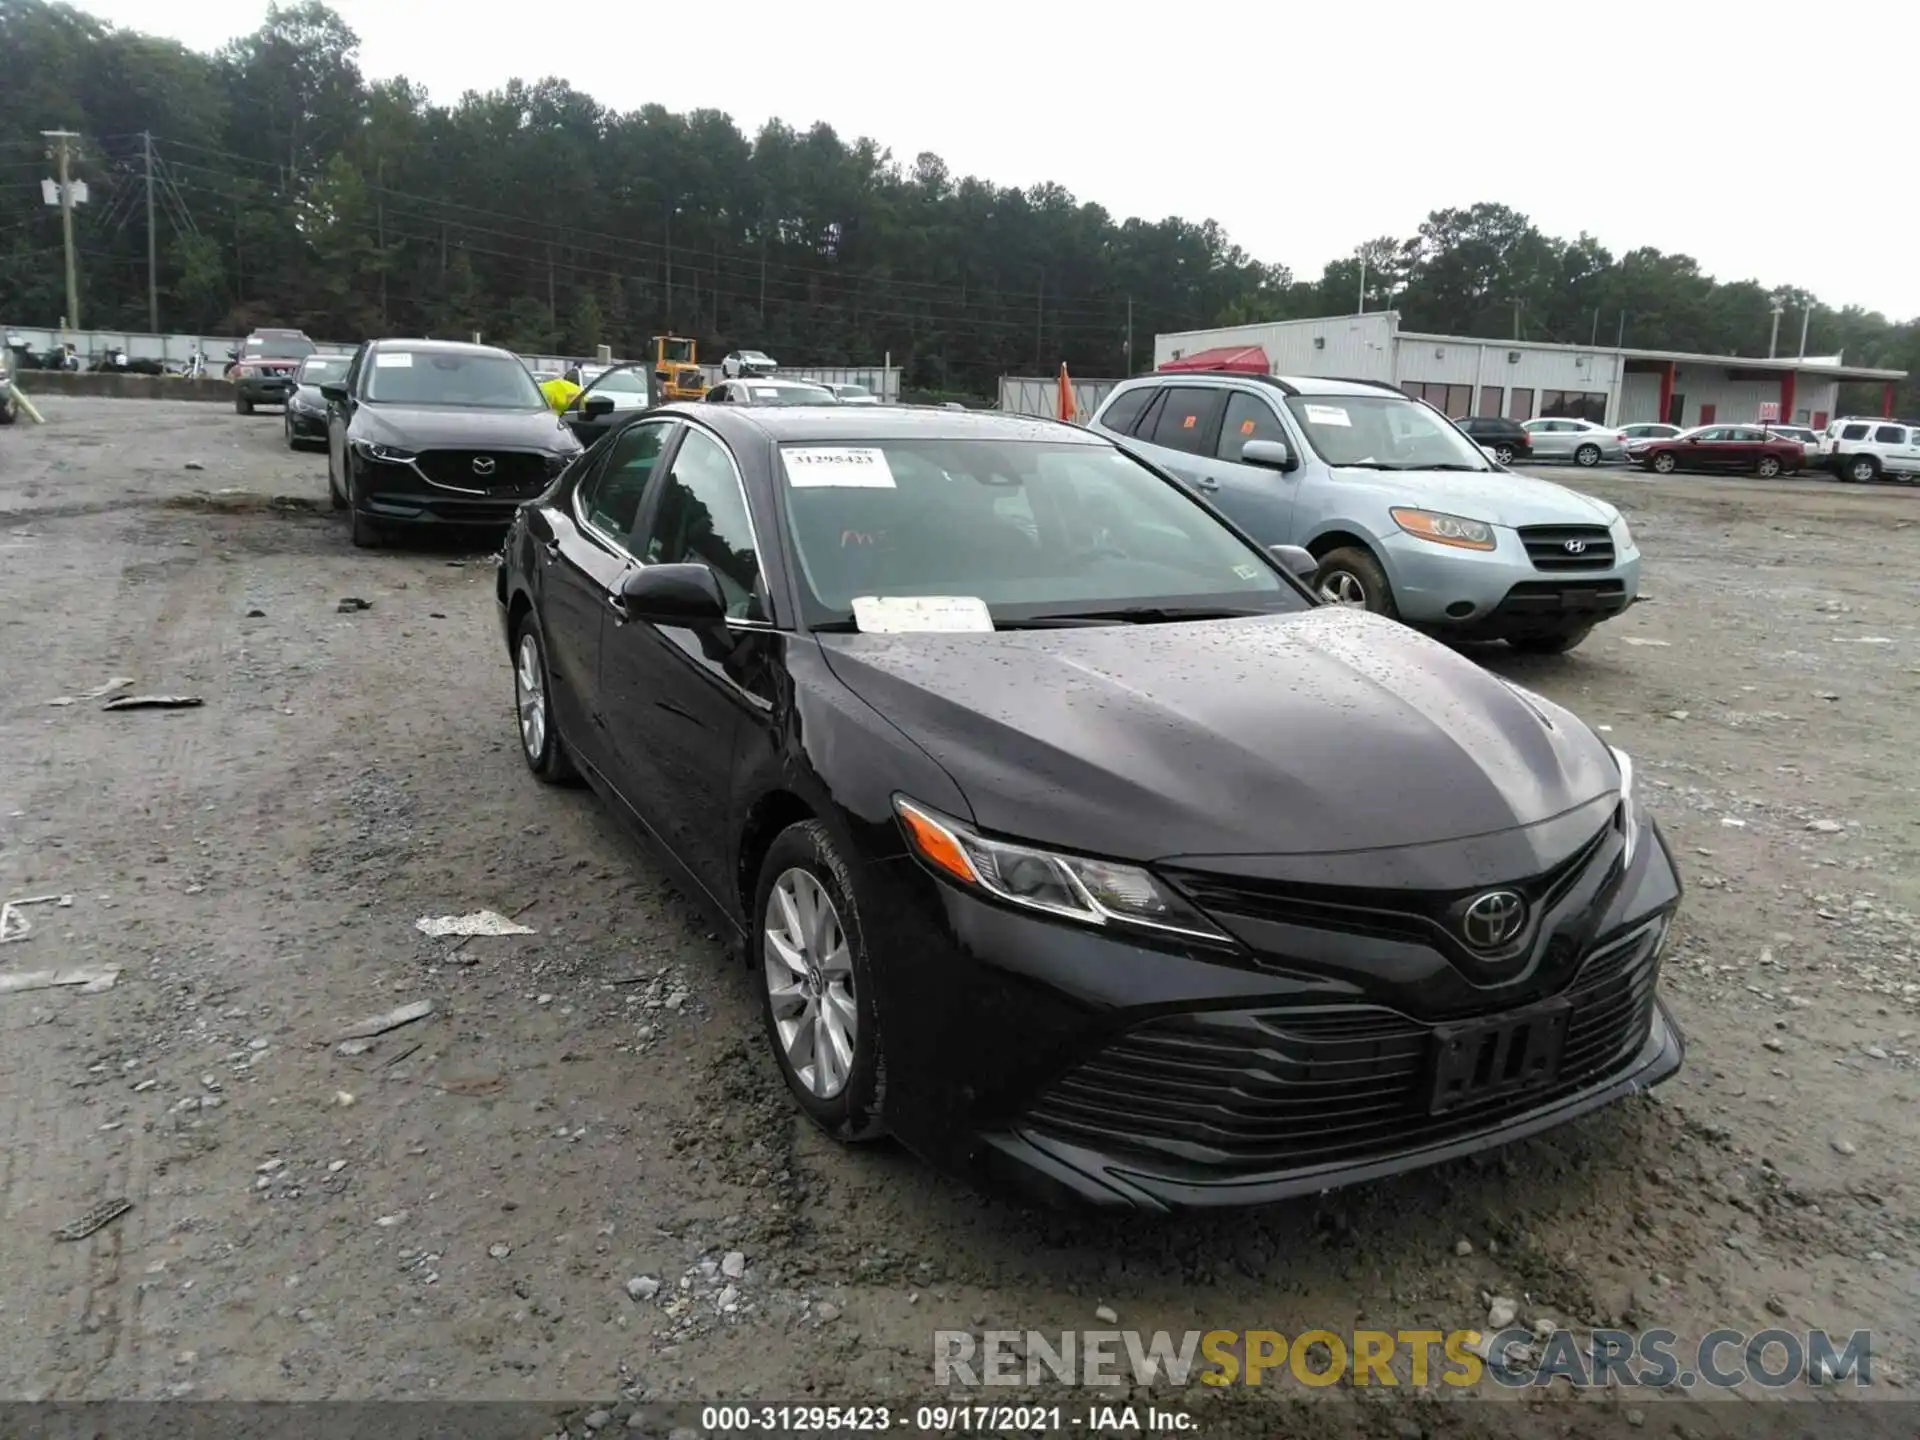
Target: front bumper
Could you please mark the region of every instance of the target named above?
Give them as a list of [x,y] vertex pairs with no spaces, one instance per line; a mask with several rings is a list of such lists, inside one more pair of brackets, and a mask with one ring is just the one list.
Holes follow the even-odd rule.
[[295,408],[290,405],[287,411],[287,422],[290,432],[295,439],[322,441],[327,438],[327,418],[324,412],[317,412]]
[[1400,618],[1413,625],[1493,638],[1509,633],[1555,626],[1575,618],[1602,620],[1625,611],[1638,594],[1641,557],[1637,547],[1612,556],[1609,563],[1571,568],[1541,568],[1515,529],[1497,526],[1498,548],[1489,553],[1440,546],[1396,530],[1379,545]]
[[296,387],[291,377],[262,376],[235,378],[233,383],[238,397],[254,404],[285,405]]
[[[563,454],[547,457],[532,452],[425,452],[414,462],[379,461],[356,453],[353,461],[352,503],[355,510],[381,526],[440,526],[489,527],[508,525],[522,504],[544,493],[554,477],[574,457]],[[460,473],[458,484],[430,479],[429,468],[446,473],[445,455],[485,453],[495,460],[496,470],[489,477],[473,474],[469,463]]]
[[[1663,842],[1649,820],[1632,872],[1617,876],[1618,849],[1594,851],[1592,883],[1569,899],[1597,938],[1581,953],[1564,952],[1560,911],[1541,929],[1538,968],[1502,986],[1471,982],[1432,951],[1392,940],[1236,917],[1228,927],[1258,943],[1238,959],[1197,948],[1168,950],[999,908],[929,879],[912,861],[894,861],[906,890],[931,892],[922,902],[888,907],[879,1001],[888,1054],[888,1120],[899,1139],[928,1158],[996,1179],[1042,1199],[1153,1210],[1262,1204],[1416,1169],[1530,1136],[1662,1082],[1681,1067],[1684,1040],[1656,997],[1660,943],[1681,891]],[[1463,1103],[1436,1110],[1436,1069],[1462,1026],[1528,1024],[1535,1010],[1560,1016],[1555,1068],[1523,1084],[1492,1084]]]

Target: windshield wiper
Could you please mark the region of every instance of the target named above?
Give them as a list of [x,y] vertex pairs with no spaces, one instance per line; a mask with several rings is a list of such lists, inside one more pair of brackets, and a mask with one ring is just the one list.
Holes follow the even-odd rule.
[[1491,467],[1485,467],[1453,462],[1445,462],[1413,467],[1429,471],[1444,472],[1491,473]]
[[1126,623],[1172,623],[1250,617],[1276,613],[1268,610],[1236,607],[1128,606],[1110,610],[1078,612],[1038,616],[1029,620],[1005,622],[1002,628],[1023,625]]

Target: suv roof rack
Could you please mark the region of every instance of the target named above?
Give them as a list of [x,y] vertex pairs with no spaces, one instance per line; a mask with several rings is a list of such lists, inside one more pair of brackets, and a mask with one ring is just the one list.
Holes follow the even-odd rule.
[[1342,383],[1357,385],[1404,395],[1404,393],[1398,385],[1391,382],[1355,377],[1335,376],[1327,376],[1322,378]]

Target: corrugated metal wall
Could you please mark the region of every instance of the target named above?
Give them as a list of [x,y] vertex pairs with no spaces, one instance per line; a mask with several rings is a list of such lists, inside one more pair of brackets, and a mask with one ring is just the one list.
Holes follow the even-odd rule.
[[[999,382],[998,409],[1007,413],[1058,418],[1058,377],[1019,377],[1001,376]],[[1076,407],[1076,419],[1083,424],[1089,420],[1110,391],[1121,382],[1118,378],[1074,379],[1070,376]]]

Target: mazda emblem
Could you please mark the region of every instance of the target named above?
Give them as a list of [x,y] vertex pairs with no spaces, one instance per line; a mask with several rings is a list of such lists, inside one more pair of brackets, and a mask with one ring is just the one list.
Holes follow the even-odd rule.
[[497,465],[493,458],[485,456],[475,457],[472,463],[472,470],[476,475],[485,476],[493,474]]
[[1576,539],[1564,541],[1564,548],[1567,553],[1576,555],[1584,553],[1587,546],[1587,541]]
[[1469,945],[1478,950],[1491,951],[1502,948],[1519,936],[1525,924],[1526,910],[1524,899],[1512,890],[1497,890],[1482,894],[1469,903],[1462,914],[1460,925],[1462,936]]

